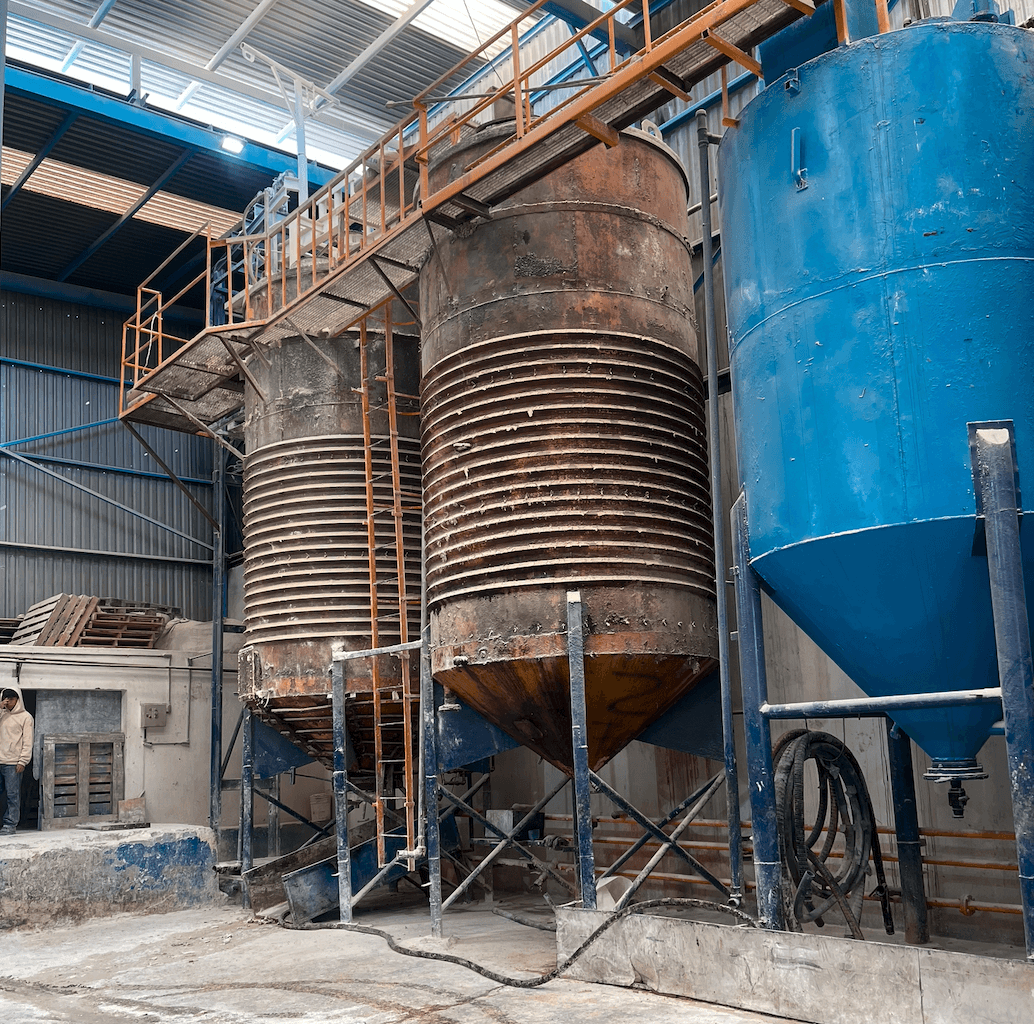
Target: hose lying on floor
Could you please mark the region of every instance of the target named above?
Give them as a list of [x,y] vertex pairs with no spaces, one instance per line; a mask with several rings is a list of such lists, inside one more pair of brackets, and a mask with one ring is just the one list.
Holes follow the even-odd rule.
[[[871,801],[859,764],[843,741],[827,733],[796,730],[783,735],[774,749],[773,756],[780,852],[784,871],[785,916],[790,928],[810,921],[822,927],[824,916],[835,906],[842,912],[853,938],[864,939],[859,922],[871,854],[877,882],[874,892],[881,901],[886,932],[893,935],[894,929],[879,842]],[[818,774],[818,806],[813,827],[805,835],[805,805],[804,782],[805,764],[813,760]],[[836,872],[827,864],[841,829],[844,837],[843,856]],[[822,839],[822,846],[816,853],[815,846]]]
[[352,923],[337,922],[294,924],[281,918],[276,923],[288,929],[301,930],[339,929],[377,936],[385,940],[394,953],[451,963],[471,970],[499,984],[519,988],[534,988],[553,980],[564,972],[606,931],[624,917],[658,907],[691,907],[719,911],[730,915],[752,927],[757,927],[757,922],[744,912],[729,906],[692,898],[662,898],[635,904],[611,915],[590,934],[573,953],[552,971],[544,975],[527,979],[519,979],[500,974],[472,961],[444,953],[409,948],[398,944],[394,937],[384,930]]

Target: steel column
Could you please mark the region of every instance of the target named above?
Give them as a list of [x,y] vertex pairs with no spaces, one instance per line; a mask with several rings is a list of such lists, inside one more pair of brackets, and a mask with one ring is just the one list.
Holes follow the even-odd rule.
[[710,144],[717,140],[708,130],[706,110],[698,110],[696,115],[700,173],[704,302],[704,329],[708,382],[708,436],[714,551],[717,622],[727,808],[729,861],[730,865],[730,902],[738,905],[742,901],[743,877],[741,826],[733,708],[729,661],[729,634],[726,583],[725,522],[722,512],[722,479],[718,376],[717,331],[715,310],[711,210],[711,179],[709,157]]
[[1015,436],[1012,420],[970,424],[974,482],[979,514],[983,516],[1011,789],[1027,957],[1034,961],[1034,692],[1030,628],[1024,586],[1022,553],[1019,529],[1020,512],[1015,455]]
[[348,786],[346,752],[345,691],[343,663],[335,658],[332,668],[333,787],[335,809],[340,921],[352,922],[352,895],[350,847],[347,816],[348,812]]
[[[245,707],[242,742],[241,799],[240,830],[241,862],[240,867],[242,876],[253,867],[254,781],[254,718],[250,707]],[[250,908],[250,897],[246,884],[242,888],[242,907]]]
[[765,668],[759,581],[749,563],[749,545],[745,498],[741,492],[731,511],[734,555],[733,571],[736,596],[742,701],[747,755],[748,788],[751,802],[753,853],[757,894],[757,913],[762,927],[777,930],[784,927],[780,896],[781,877],[770,725],[760,709],[767,700],[767,680]]
[[212,569],[212,661],[210,686],[211,698],[210,769],[210,826],[216,834],[217,849],[221,820],[222,780],[224,772],[222,738],[223,712],[223,613],[225,593],[225,496],[226,456],[218,446],[214,446],[214,459],[212,495],[213,546]]
[[422,734],[422,752],[426,849],[429,875],[429,900],[432,936],[442,937],[442,887],[440,825],[438,811],[438,780],[437,715],[435,705],[429,646],[430,634],[429,626],[425,623],[422,629],[422,646],[420,656],[420,691]]
[[906,941],[911,944],[923,944],[929,941],[929,931],[914,776],[910,738],[889,717],[886,722],[889,762],[902,901],[904,912]]
[[581,899],[583,909],[596,910],[595,866],[592,843],[591,794],[588,759],[584,662],[584,640],[581,597],[579,591],[568,591],[567,596],[567,629],[573,750],[574,814]]

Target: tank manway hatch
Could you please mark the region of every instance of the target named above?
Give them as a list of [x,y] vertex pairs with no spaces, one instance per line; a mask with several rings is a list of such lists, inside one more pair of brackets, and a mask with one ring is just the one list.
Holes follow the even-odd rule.
[[[692,319],[693,293],[687,238],[687,186],[681,166],[667,147],[642,131],[626,131],[613,150],[600,145],[492,210],[492,217],[456,233],[432,254],[421,273],[422,347],[422,441],[432,667],[436,679],[505,731],[565,771],[570,771],[571,745],[565,593],[579,589],[586,612],[586,688],[590,765],[602,766],[696,683],[717,653],[713,558],[702,380]],[[438,185],[455,176],[511,129],[490,126],[449,152],[430,172]]]

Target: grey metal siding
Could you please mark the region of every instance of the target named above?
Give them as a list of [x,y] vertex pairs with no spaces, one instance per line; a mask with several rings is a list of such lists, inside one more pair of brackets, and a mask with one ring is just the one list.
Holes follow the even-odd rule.
[[[209,617],[212,528],[117,419],[117,373],[122,314],[97,308],[7,292],[0,294],[0,566],[0,617],[16,616],[35,601],[63,591],[174,605],[192,617]],[[206,508],[211,504],[211,441],[151,427],[141,429],[148,441]]]

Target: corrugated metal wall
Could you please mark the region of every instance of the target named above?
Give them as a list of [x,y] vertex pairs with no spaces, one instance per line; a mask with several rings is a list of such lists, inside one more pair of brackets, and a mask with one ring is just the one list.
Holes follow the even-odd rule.
[[[174,605],[190,617],[210,617],[211,527],[117,419],[122,314],[100,308],[0,291],[0,596],[0,617],[15,617],[36,601],[64,591]],[[149,427],[141,429],[148,442],[206,506],[210,506],[211,441]],[[108,498],[141,515],[113,506]]]

